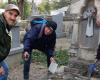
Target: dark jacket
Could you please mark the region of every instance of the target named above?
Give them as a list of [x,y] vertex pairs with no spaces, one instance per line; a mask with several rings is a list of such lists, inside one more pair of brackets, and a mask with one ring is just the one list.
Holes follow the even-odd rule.
[[9,35],[8,35],[10,30],[7,23],[6,22],[6,21],[3,15],[0,15],[0,62],[6,58],[10,51],[11,45],[11,39]]
[[[55,31],[50,35],[48,36],[44,35],[43,32],[44,28],[43,30],[42,26],[43,28],[42,24],[38,24],[32,27],[31,28],[26,34],[24,37],[24,51],[29,51],[27,52],[31,53],[32,49],[37,49],[42,51],[50,55],[51,56],[53,56],[53,52],[55,47],[56,39],[56,35]],[[41,37],[39,36],[41,31],[42,28],[42,36]]]
[[97,50],[97,52],[96,59],[100,60],[100,43]]

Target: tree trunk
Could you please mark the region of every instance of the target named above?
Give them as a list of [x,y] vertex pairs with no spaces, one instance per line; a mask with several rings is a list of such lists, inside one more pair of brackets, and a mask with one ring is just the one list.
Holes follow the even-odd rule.
[[12,1],[13,0],[8,0],[9,5]]
[[23,14],[24,10],[23,12],[24,8],[24,0],[17,0],[17,3],[21,13],[20,17],[21,16],[23,19]]

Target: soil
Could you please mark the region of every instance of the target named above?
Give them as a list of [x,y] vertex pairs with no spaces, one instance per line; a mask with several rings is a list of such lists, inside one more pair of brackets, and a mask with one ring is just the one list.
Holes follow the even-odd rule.
[[[43,80],[41,79],[45,77],[47,73],[47,69],[45,65],[44,67],[42,64],[34,62],[35,63],[31,63],[30,74],[30,80]],[[23,80],[23,65],[20,64],[19,66],[19,64],[15,64],[13,68],[11,69],[10,69],[9,73],[8,80]]]

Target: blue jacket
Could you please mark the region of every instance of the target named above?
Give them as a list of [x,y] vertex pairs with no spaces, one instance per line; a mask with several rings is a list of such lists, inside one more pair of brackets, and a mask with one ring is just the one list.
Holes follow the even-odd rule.
[[0,80],[7,80],[8,75],[9,71],[8,66],[6,62],[2,61],[1,63],[0,61],[0,67],[1,65],[4,69],[5,73],[4,75],[0,75]]
[[44,35],[43,30],[44,30],[44,26],[43,28],[42,24],[36,24],[35,26],[31,27],[31,29],[25,34],[24,39],[24,44],[23,42],[24,46],[24,53],[26,51],[30,53],[32,52],[32,49],[37,49],[42,51],[50,55],[51,56],[55,56],[53,54],[55,46],[56,40],[56,35],[55,31],[50,35],[48,36]]

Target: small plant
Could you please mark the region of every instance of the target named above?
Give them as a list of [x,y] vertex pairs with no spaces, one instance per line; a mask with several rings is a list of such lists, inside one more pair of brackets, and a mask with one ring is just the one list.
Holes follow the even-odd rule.
[[58,64],[60,65],[64,65],[68,63],[68,60],[69,58],[67,50],[61,50],[61,49],[57,51],[56,52],[55,58]]
[[32,52],[32,61],[40,62],[44,64],[46,64],[47,59],[44,53],[36,50]]
[[[68,51],[66,50],[60,50],[62,49],[55,51],[55,58],[59,66],[60,65],[64,65],[68,63],[69,56],[68,55]],[[45,64],[47,63],[47,58],[45,54],[41,52],[36,50],[37,51],[33,51],[32,54],[32,61],[39,62]]]

